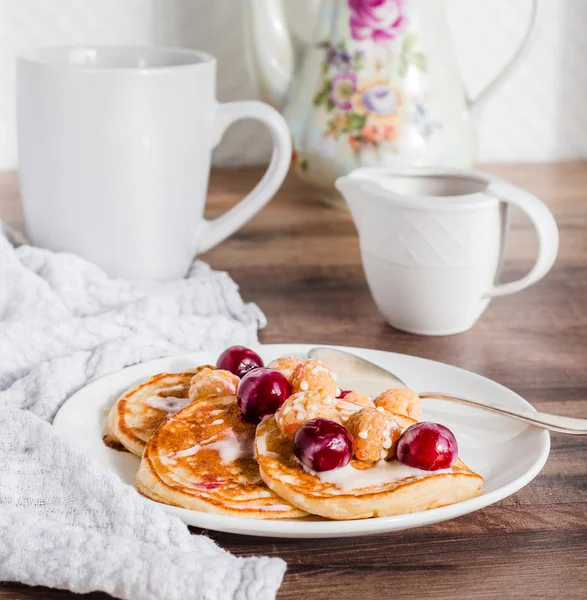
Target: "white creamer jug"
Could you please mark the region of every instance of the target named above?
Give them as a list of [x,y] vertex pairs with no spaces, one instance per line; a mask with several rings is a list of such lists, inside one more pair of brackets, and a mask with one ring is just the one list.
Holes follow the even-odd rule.
[[[493,297],[517,292],[538,281],[549,271],[555,261],[558,249],[558,230],[553,216],[544,203],[529,193],[501,179],[486,173],[464,169],[440,168],[392,170],[363,168],[337,180],[336,185],[348,204],[359,234],[362,259],[367,281],[377,306],[391,325],[401,330],[424,335],[448,335],[468,330],[479,318]],[[529,273],[518,281],[502,284],[497,282],[503,259],[508,222],[507,204],[515,204],[530,217],[538,235],[539,247],[536,263]]]

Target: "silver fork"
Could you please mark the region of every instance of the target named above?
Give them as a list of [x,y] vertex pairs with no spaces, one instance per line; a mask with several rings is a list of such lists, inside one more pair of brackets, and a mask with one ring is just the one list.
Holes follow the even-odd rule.
[[[426,398],[439,399],[474,407],[508,417],[546,430],[573,435],[587,435],[587,419],[575,418],[522,409],[511,409],[464,397],[436,392],[418,392],[419,398]],[[335,371],[345,373],[361,379],[374,379],[389,387],[408,387],[398,376],[375,364],[350,353],[344,351],[321,347],[317,347],[310,350],[308,356],[322,361]]]

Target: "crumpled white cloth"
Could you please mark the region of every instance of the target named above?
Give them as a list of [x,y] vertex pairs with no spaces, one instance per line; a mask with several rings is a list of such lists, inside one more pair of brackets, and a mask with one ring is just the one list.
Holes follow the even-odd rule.
[[64,401],[89,381],[132,364],[186,351],[256,342],[257,328],[264,326],[264,316],[255,305],[243,303],[236,285],[226,273],[216,272],[197,261],[185,280],[164,283],[132,282],[109,279],[101,270],[76,256],[30,247],[0,224],[0,580],[63,588],[79,593],[100,590],[122,599],[160,600],[273,599],[286,569],[283,560],[264,557],[238,558],[222,550],[207,537],[191,535],[182,521],[165,513],[161,507],[144,502],[135,491],[60,439],[49,424]]

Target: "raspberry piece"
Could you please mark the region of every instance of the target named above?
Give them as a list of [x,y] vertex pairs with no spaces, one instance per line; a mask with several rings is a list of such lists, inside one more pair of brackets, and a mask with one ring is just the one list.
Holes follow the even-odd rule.
[[377,407],[381,407],[385,410],[390,413],[407,416],[415,420],[419,420],[421,413],[420,399],[416,392],[409,388],[396,388],[394,389],[388,389],[377,397],[374,402]]
[[345,396],[337,399],[336,407],[340,414],[343,422],[344,422],[354,413],[365,407],[375,408],[373,401],[367,396],[358,392],[351,391],[345,394]]
[[380,410],[370,407],[365,407],[351,415],[345,424],[353,437],[353,452],[356,459],[361,461],[373,463],[382,460],[387,460],[393,458],[398,439],[402,433],[398,422],[393,416],[382,409]]
[[280,430],[288,437],[293,437],[300,427],[305,423],[314,419],[319,418],[327,419],[340,423],[340,416],[335,407],[335,401],[334,397],[327,394],[323,387],[318,390],[313,390],[295,393],[287,399],[275,414],[275,419]]
[[279,371],[289,380],[297,366],[302,364],[304,361],[298,357],[290,356],[292,357],[285,357],[276,359],[271,362],[267,367],[268,368]]
[[238,386],[240,381],[239,377],[228,371],[209,368],[204,368],[193,376],[190,383],[189,394],[190,401],[209,396],[215,396],[236,395]]
[[295,369],[290,379],[294,393],[303,392],[324,388],[327,395],[334,397],[338,395],[339,391],[336,384],[336,376],[325,364],[320,361],[310,359],[299,364]]

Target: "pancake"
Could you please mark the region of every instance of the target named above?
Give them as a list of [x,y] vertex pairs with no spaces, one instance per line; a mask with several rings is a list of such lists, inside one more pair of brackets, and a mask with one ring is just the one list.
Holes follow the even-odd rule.
[[[470,470],[460,459],[449,469],[429,472],[401,465],[397,460],[377,462],[373,467],[354,459],[345,467],[327,472],[316,474],[302,467],[293,454],[293,441],[278,430],[275,418],[271,417],[263,421],[258,427],[255,442],[255,450],[261,476],[269,488],[296,507],[309,513],[332,519],[357,519],[388,516],[420,511],[455,503],[480,495],[483,478]],[[405,416],[395,415],[403,428],[417,422]]]
[[147,443],[136,478],[137,489],[144,495],[159,502],[205,512],[259,519],[290,518],[304,516],[304,512],[293,507],[268,488],[262,481],[254,454],[255,425],[242,420],[235,395],[225,395],[199,399],[166,420]]
[[181,373],[163,373],[154,376],[126,391],[117,401],[111,409],[108,416],[107,429],[108,439],[104,442],[113,448],[117,442],[123,445],[127,450],[140,457],[147,442],[162,423],[171,415],[182,409],[190,402],[188,395],[191,378],[198,372],[207,367],[203,366]]

